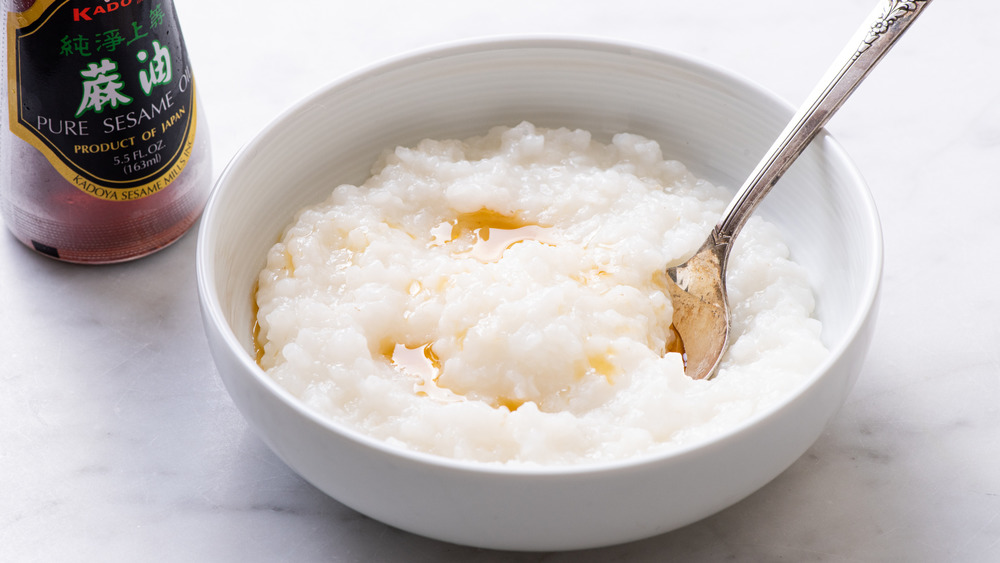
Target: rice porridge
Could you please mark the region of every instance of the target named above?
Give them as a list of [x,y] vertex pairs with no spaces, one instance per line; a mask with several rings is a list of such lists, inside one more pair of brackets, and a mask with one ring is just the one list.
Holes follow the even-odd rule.
[[699,441],[725,431],[786,396],[828,354],[820,340],[820,323],[811,316],[815,300],[804,269],[790,261],[776,227],[756,217],[748,222],[731,254],[728,284],[733,324],[731,345],[714,380],[695,381],[684,375],[681,355],[668,352],[672,308],[664,286],[664,267],[681,262],[702,243],[732,194],[692,175],[681,163],[664,159],[657,142],[632,134],[617,134],[610,144],[597,143],[586,130],[541,129],[524,122],[516,127],[495,127],[484,136],[462,140],[424,140],[414,147],[384,153],[363,186],[337,186],[324,203],[302,210],[269,253],[257,286],[259,363],[271,377],[314,410],[366,434],[406,448],[459,459],[511,463],[562,464],[615,460]]

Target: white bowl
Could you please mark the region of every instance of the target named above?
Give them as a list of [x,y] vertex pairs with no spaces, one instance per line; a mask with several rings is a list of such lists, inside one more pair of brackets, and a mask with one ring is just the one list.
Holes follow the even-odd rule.
[[613,544],[655,535],[699,520],[739,501],[781,473],[813,443],[854,384],[872,335],[881,271],[881,235],[876,209],[859,172],[833,138],[822,133],[758,210],[781,228],[795,258],[811,272],[830,357],[785,402],[710,441],[664,454],[583,467],[508,467],[445,459],[392,447],[315,414],[265,375],[255,362],[252,333],[254,322],[253,287],[268,250],[298,208],[323,200],[334,184],[363,182],[380,150],[429,138],[452,138],[483,134],[492,126],[529,120],[540,126],[584,127],[606,142],[614,132],[629,131],[658,140],[665,154],[686,163],[696,174],[718,184],[737,187],[790,117],[794,109],[758,87],[730,73],[681,56],[603,41],[550,38],[482,41],[434,49],[386,62],[333,83],[280,116],[237,155],[220,179],[203,216],[198,243],[198,281],[206,333],[220,374],[237,407],[268,445],[294,470],[331,497],[373,518],[414,533],[461,544],[512,550],[576,549]]

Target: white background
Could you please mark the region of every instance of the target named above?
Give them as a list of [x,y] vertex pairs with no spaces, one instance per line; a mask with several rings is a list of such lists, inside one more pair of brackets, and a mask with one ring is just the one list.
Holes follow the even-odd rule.
[[[1000,2],[949,0],[932,5],[829,125],[868,179],[883,219],[886,259],[881,315],[872,350],[851,398],[817,443],[789,470],[745,501],[687,528],[644,541],[590,552],[510,555],[438,543],[386,527],[340,505],[295,476],[247,427],[216,376],[200,324],[194,278],[195,232],[158,255],[120,266],[85,267],[62,264],[33,254],[5,233],[0,233],[0,560],[13,561],[599,561],[1000,561],[1000,253],[996,246],[996,217],[1000,212],[1000,29]],[[688,54],[738,72],[798,105],[874,5],[874,0],[660,1],[398,0],[265,2],[260,0],[176,0],[212,132],[216,175],[244,142],[285,108],[322,85],[380,59],[441,42],[491,35],[552,33],[609,37]]]

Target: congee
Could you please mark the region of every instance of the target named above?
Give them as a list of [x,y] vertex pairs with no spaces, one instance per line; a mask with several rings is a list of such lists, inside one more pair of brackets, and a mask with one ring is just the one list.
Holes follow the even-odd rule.
[[259,363],[273,379],[321,415],[399,447],[466,460],[514,464],[577,464],[621,459],[701,441],[730,428],[788,395],[826,356],[807,272],[792,260],[776,226],[754,216],[733,247],[728,280],[733,319],[732,342],[715,379],[696,381],[684,376],[682,355],[669,351],[672,308],[664,287],[664,267],[681,262],[699,246],[722,213],[732,193],[694,176],[682,163],[664,158],[658,143],[634,134],[619,133],[606,145],[582,130],[544,129],[526,122],[465,140],[429,140],[383,153],[365,184],[333,186],[328,200],[301,211],[269,252],[257,289]]

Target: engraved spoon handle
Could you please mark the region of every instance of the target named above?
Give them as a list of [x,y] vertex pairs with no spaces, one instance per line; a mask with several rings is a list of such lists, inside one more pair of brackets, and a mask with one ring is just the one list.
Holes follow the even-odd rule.
[[836,111],[888,51],[931,0],[884,0],[878,5],[821,81],[819,86],[809,97],[732,200],[712,234],[717,244],[728,243],[736,236],[760,202]]

